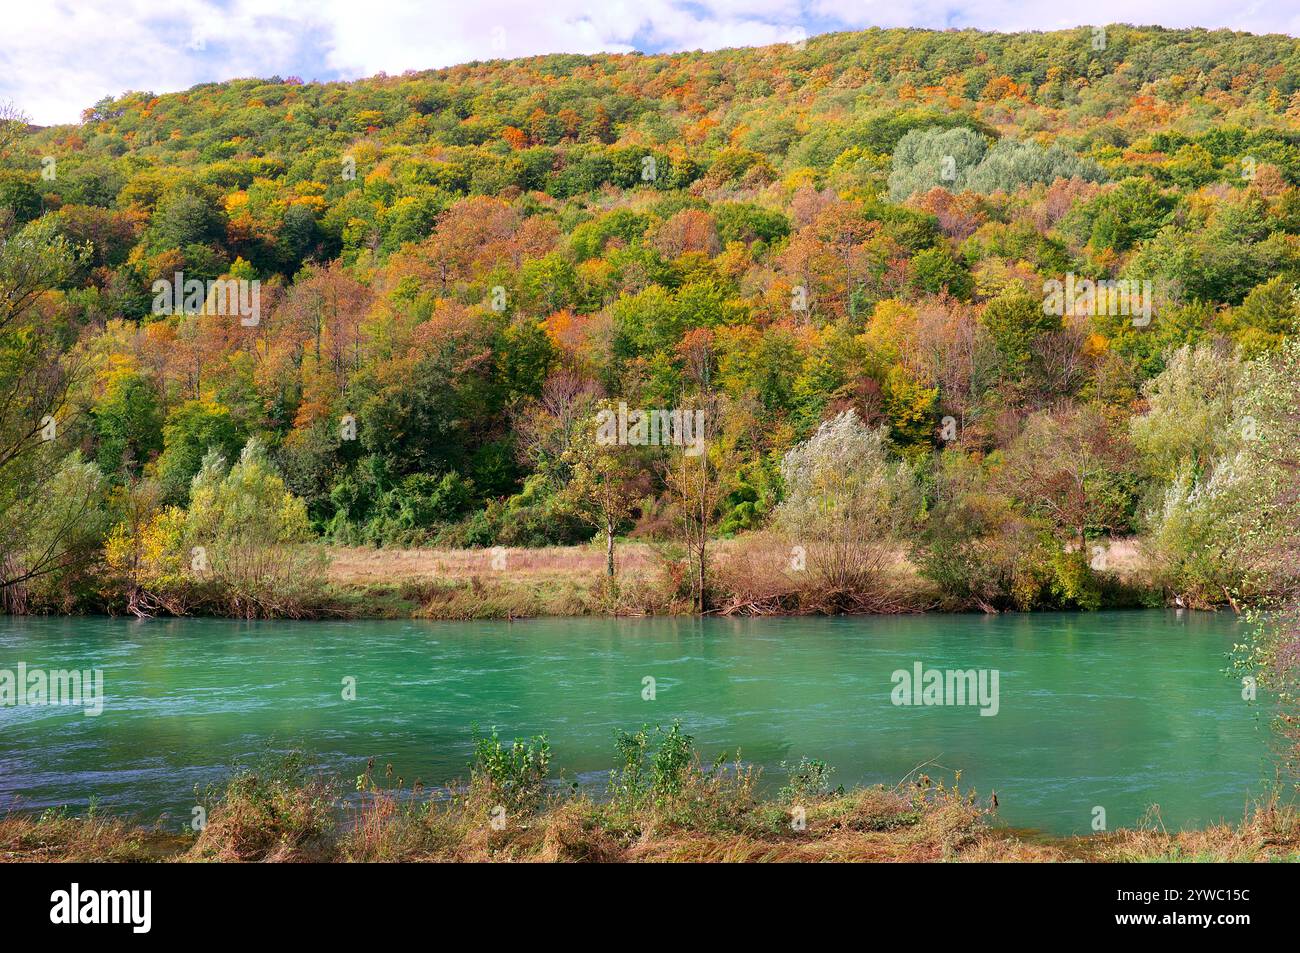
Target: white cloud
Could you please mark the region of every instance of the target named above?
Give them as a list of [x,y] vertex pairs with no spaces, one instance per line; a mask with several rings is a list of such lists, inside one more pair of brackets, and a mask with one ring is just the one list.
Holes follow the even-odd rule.
[[1290,3],[1218,0],[1093,0],[1083,9],[1052,2],[1033,5],[1017,0],[602,0],[432,0],[120,0],[114,3],[30,2],[8,5],[0,41],[0,100],[12,99],[40,123],[76,121],[80,111],[103,97],[134,89],[170,92],[199,83],[243,76],[300,75],[308,79],[347,78],[451,65],[467,61],[560,52],[705,49],[790,41],[801,24],[811,30],[881,26],[971,26],[1001,30],[1062,28],[1088,21],[1210,26],[1300,35],[1300,10]]
[[292,9],[303,5],[292,1],[278,4],[282,12],[264,13],[269,4],[236,0],[223,7],[209,0],[122,0],[111,9],[60,3],[14,5],[5,10],[5,31],[0,37],[0,99],[12,99],[38,123],[75,122],[81,111],[105,96],[132,90],[173,91],[211,80],[282,72],[279,65],[299,59],[304,43]]
[[886,26],[975,27],[980,29],[1001,31],[1065,29],[1082,25],[1121,23],[1183,27],[1227,28],[1256,33],[1284,33],[1300,36],[1300,7],[1275,0],[1114,0],[1090,0],[1084,6],[1058,2],[1026,3],[1021,0],[973,0],[959,3],[952,0],[811,0],[810,9],[818,16],[837,20],[854,27],[873,25]]

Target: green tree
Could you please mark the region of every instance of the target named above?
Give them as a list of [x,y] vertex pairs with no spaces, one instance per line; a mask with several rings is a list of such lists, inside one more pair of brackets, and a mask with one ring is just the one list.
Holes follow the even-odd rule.
[[326,560],[317,549],[303,545],[312,539],[304,502],[292,495],[271,465],[260,442],[251,439],[232,468],[216,450],[207,453],[193,482],[185,523],[186,543],[200,549],[191,565],[201,578],[215,582],[230,614],[244,618],[294,616],[311,607],[308,600],[316,596],[323,581]]
[[1236,341],[1247,356],[1252,357],[1277,349],[1285,338],[1300,332],[1300,289],[1286,276],[1277,276],[1253,288],[1239,307],[1225,311],[1216,322],[1218,327]]
[[[561,495],[564,505],[575,512],[605,538],[607,579],[612,583],[615,575],[615,538],[621,527],[632,515],[639,500],[647,489],[644,470],[635,447],[603,444],[597,439],[595,427],[586,427],[565,453],[563,461],[571,475]],[[605,413],[615,413],[606,407]]]
[[76,358],[62,355],[70,330],[35,306],[40,297],[67,281],[85,260],[85,249],[76,249],[60,234],[54,216],[44,216],[7,237],[0,235],[0,587],[9,598],[14,587],[67,567],[70,556],[78,551],[74,541],[75,521],[48,524],[62,526],[62,532],[46,532],[41,547],[33,544],[37,534],[29,513],[33,502],[49,498],[51,485],[60,475],[74,428],[64,414],[68,390],[80,372]]
[[162,416],[157,396],[152,383],[144,374],[123,367],[110,374],[101,397],[92,410],[98,437],[97,463],[106,474],[116,474],[125,469],[137,476],[144,465],[162,449]]
[[212,450],[223,456],[237,452],[244,435],[227,407],[208,400],[190,400],[176,407],[168,415],[163,430],[163,451],[157,461],[157,474],[167,501],[183,503],[189,497],[191,481],[199,471],[205,457]]
[[182,249],[192,245],[215,245],[224,238],[224,217],[210,196],[195,188],[182,186],[168,191],[159,201],[152,220],[149,232],[149,243],[152,250]]

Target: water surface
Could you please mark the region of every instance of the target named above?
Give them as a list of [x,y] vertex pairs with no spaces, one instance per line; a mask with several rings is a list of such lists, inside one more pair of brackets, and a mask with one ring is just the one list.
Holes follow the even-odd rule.
[[[317,762],[350,778],[372,757],[432,786],[465,775],[474,724],[510,735],[548,734],[556,770],[600,790],[612,761],[614,730],[679,719],[707,757],[729,750],[760,766],[769,787],[781,782],[780,764],[808,754],[835,765],[838,784],[894,783],[926,761],[933,776],[960,768],[963,785],[998,794],[1002,822],[1057,833],[1088,832],[1095,806],[1105,807],[1109,827],[1134,824],[1155,802],[1170,829],[1238,818],[1269,774],[1267,721],[1241,699],[1241,685],[1225,674],[1227,650],[1244,634],[1232,616],[1152,611],[1081,614],[764,619],[540,620],[519,623],[351,622],[248,623],[220,620],[0,619],[0,667],[103,668],[106,710],[96,718],[72,708],[0,707],[0,809],[97,804],[144,818],[189,818],[195,789],[224,779],[231,764],[257,757],[268,745],[305,747]],[[892,672],[925,668],[999,671],[999,713],[981,717],[978,707],[901,707],[891,703]],[[357,700],[343,699],[344,678],[356,679]],[[655,700],[642,699],[647,675],[655,680]]]

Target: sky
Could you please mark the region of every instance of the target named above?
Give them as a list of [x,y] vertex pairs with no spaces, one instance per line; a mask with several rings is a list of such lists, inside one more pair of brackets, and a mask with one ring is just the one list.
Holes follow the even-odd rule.
[[878,27],[974,28],[1003,31],[1056,29],[1117,22],[1174,27],[1198,26],[1300,36],[1300,0],[1094,0],[1078,5],[1058,0],[170,0],[168,0],[10,0],[0,18],[0,104],[11,101],[38,125],[78,121],[81,111],[103,98],[132,90],[173,93],[199,83],[254,76],[330,81],[446,66],[469,61],[561,52],[661,52],[790,42],[823,32]]

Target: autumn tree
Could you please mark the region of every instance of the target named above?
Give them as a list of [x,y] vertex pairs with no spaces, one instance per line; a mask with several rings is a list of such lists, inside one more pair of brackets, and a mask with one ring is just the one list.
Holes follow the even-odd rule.
[[884,428],[869,429],[851,409],[823,423],[812,437],[787,451],[780,465],[786,496],[775,512],[775,525],[807,553],[807,569],[816,576],[827,610],[881,608],[883,604],[876,601],[882,572],[894,557],[896,545],[916,519],[920,503],[919,486],[912,468],[891,458]]
[[1021,434],[1007,450],[1003,474],[1004,484],[1029,512],[1049,520],[1061,537],[1083,551],[1091,534],[1116,532],[1130,525],[1135,497],[1134,455],[1126,436],[1103,407],[1090,404],[1069,407],[1059,412],[1043,411],[1030,416]]
[[[578,438],[571,443],[563,458],[563,463],[568,470],[568,481],[561,495],[564,505],[578,514],[606,539],[606,577],[612,585],[615,574],[615,538],[621,526],[632,516],[638,500],[648,491],[647,473],[644,468],[637,448],[602,442],[597,435],[598,431],[590,417],[581,428]],[[606,408],[605,413],[616,413]]]
[[64,568],[75,553],[72,540],[80,521],[77,515],[92,506],[94,493],[82,498],[64,517],[37,521],[34,514],[50,503],[75,431],[65,412],[69,389],[79,372],[78,358],[62,353],[71,333],[55,313],[40,306],[41,297],[67,280],[84,259],[84,250],[76,249],[58,232],[54,218],[47,216],[0,240],[0,588],[22,584]]

